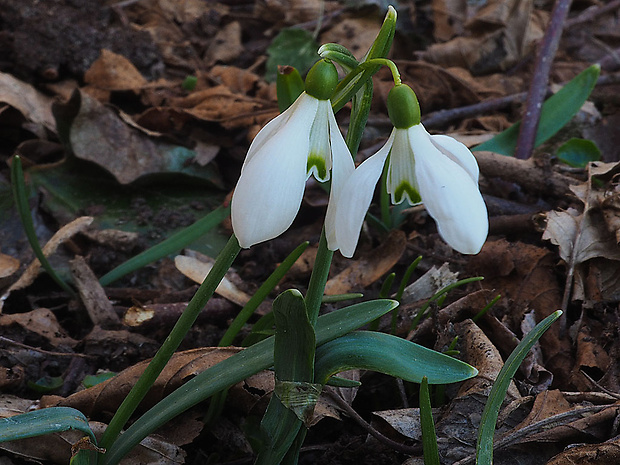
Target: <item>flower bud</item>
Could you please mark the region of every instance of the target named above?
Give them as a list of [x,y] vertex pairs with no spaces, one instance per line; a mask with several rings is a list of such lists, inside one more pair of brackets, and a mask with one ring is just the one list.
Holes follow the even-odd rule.
[[320,60],[311,68],[307,75],[305,85],[307,94],[319,100],[329,100],[333,93],[338,83],[338,73],[334,64],[326,60]]
[[407,129],[420,123],[421,117],[419,104],[416,96],[413,90],[408,85],[397,85],[390,90],[387,100],[388,114],[395,128],[400,129]]

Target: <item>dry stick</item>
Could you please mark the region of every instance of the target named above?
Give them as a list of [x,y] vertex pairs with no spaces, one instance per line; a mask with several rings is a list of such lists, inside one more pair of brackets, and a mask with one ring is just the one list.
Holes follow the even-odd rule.
[[544,36],[537,57],[532,82],[529,92],[524,115],[520,130],[515,153],[515,158],[524,160],[529,158],[533,151],[543,103],[547,90],[547,85],[552,63],[557,50],[562,33],[564,24],[570,8],[571,0],[556,0],[551,16],[550,22]]
[[599,16],[606,14],[620,8],[620,0],[615,0],[605,5],[595,6],[587,9],[575,18],[570,19],[565,22],[565,29],[571,28],[577,25],[594,20]]
[[337,393],[331,388],[326,386],[323,392],[336,402],[339,407],[341,408],[371,435],[381,442],[395,450],[402,453],[412,455],[419,455],[421,451],[420,447],[408,446],[393,440],[385,436],[369,424]]

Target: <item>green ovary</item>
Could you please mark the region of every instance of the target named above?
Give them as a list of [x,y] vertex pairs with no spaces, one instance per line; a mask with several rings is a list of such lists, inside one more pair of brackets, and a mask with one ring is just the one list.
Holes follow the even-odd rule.
[[307,173],[310,173],[313,167],[316,167],[316,171],[317,175],[315,177],[320,180],[327,180],[327,169],[324,158],[320,156],[316,155],[310,154],[307,160]]
[[421,202],[421,198],[418,192],[407,182],[403,181],[398,185],[394,191],[393,198],[394,204],[400,204],[407,197],[409,202],[412,205],[417,204]]

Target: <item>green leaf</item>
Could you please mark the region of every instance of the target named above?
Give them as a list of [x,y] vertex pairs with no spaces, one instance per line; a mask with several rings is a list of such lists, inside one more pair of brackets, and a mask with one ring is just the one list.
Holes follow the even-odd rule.
[[542,321],[532,330],[527,334],[511,354],[500,371],[494,383],[483,411],[478,435],[476,451],[476,465],[491,465],[493,462],[493,439],[497,420],[500,408],[505,398],[511,380],[524,359],[532,347],[544,333],[562,314],[562,310],[557,310]]
[[420,418],[422,433],[424,464],[427,465],[440,465],[436,433],[432,413],[428,383],[427,377],[424,377],[420,386],[420,391],[419,395],[420,403]]
[[115,376],[117,374],[113,372],[103,372],[96,375],[86,375],[82,381],[82,385],[86,388],[89,388],[101,383]]
[[52,267],[47,258],[44,254],[36,234],[28,203],[28,196],[25,184],[23,170],[20,156],[15,155],[11,164],[11,182],[13,187],[14,199],[23,228],[30,245],[34,253],[41,265],[55,282],[70,295],[75,297],[76,295],[72,288],[64,282]]
[[[224,200],[224,193],[202,182],[189,181],[185,176],[175,175],[154,184],[136,183],[129,185],[121,185],[101,169],[86,162],[70,158],[56,165],[41,166],[29,170],[32,192],[43,191],[42,204],[46,211],[63,223],[85,213],[95,217],[93,227],[100,229],[117,229],[125,231],[141,233],[148,247],[161,242],[164,237],[169,237],[193,223],[205,213],[201,210],[194,210],[193,205],[199,205],[206,212],[216,209]],[[226,243],[229,235],[223,235],[218,227],[201,236],[192,243],[192,248],[211,256],[216,256]]]
[[589,162],[599,161],[601,157],[601,153],[597,145],[591,140],[576,138],[572,138],[557,149],[556,155],[559,160],[573,167],[585,168]]
[[319,47],[311,33],[305,30],[297,28],[284,28],[280,32],[274,39],[267,50],[269,57],[266,64],[266,72],[265,79],[270,82],[276,81],[277,70],[278,66],[291,66],[299,70],[302,75],[320,58],[317,52]]
[[112,270],[100,278],[100,282],[102,286],[106,286],[129,273],[134,271],[160,259],[170,254],[177,252],[186,247],[203,236],[209,231],[221,223],[229,214],[229,208],[220,207],[197,221],[190,226],[179,231],[158,244],[144,251],[128,260]]
[[[540,121],[535,142],[536,148],[555,134],[571,120],[587,99],[592,91],[600,74],[600,65],[592,65],[574,78],[555,94],[545,101],[542,108]],[[520,128],[520,121],[493,138],[473,148],[476,151],[489,151],[513,157]]]
[[398,378],[413,382],[420,383],[425,376],[430,384],[446,384],[458,382],[475,376],[478,372],[475,368],[461,361],[398,337],[382,333],[359,331],[338,338],[320,346],[317,350],[315,368],[315,380],[320,383],[325,384],[331,375],[350,369],[362,369],[380,372]]
[[[114,465],[146,436],[156,429],[184,411],[220,391],[264,369],[268,368],[273,364],[274,338],[270,337],[236,354],[199,374],[165,398],[148,411],[133,424],[116,440],[102,459],[101,465]],[[398,304],[393,300],[376,300],[346,307],[319,317],[316,326],[316,337],[317,345],[323,344],[358,328],[392,310]]]
[[61,387],[64,382],[62,377],[51,377],[47,376],[41,378],[34,382],[30,381],[27,382],[27,386],[31,389],[36,392],[43,393],[49,393]]
[[93,443],[96,444],[96,440],[94,434],[90,428],[87,418],[79,411],[75,409],[67,407],[53,407],[39,410],[15,416],[0,419],[0,442],[10,441],[66,431],[72,429],[78,430],[88,435]]

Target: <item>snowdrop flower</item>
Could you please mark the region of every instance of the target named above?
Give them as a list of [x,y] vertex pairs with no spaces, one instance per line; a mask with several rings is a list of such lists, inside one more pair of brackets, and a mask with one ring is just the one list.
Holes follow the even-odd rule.
[[335,230],[328,245],[331,250],[339,249],[345,257],[353,257],[365,215],[372,199],[374,189],[382,173],[384,165],[388,159],[387,188],[393,204],[398,204],[406,200],[411,206],[423,202],[430,216],[435,219],[440,235],[454,249],[465,254],[475,254],[479,252],[488,234],[488,217],[486,208],[478,187],[479,170],[475,158],[466,146],[445,135],[429,135],[420,122],[420,112],[417,99],[412,89],[405,85],[398,85],[391,90],[388,99],[388,111],[394,128],[386,144],[375,154],[366,160],[351,174],[337,196],[335,208]]
[[[248,151],[231,203],[232,227],[241,247],[248,248],[255,244],[277,237],[289,228],[296,216],[302,201],[306,181],[311,175],[322,182],[332,179],[332,192],[329,199],[340,192],[339,188],[354,169],[353,160],[336,122],[329,98],[338,82],[336,67],[330,62],[321,60],[310,70],[306,79],[306,89],[288,109],[271,121],[257,134]],[[333,223],[333,213],[328,211],[329,222]]]

